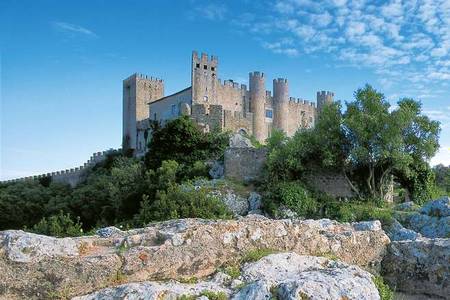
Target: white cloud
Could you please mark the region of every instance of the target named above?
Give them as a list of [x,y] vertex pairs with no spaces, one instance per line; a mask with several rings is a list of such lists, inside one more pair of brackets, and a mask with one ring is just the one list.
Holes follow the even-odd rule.
[[441,146],[438,152],[431,160],[431,165],[436,166],[434,165],[442,164],[448,166],[450,165],[450,145],[443,145],[445,146]]
[[74,24],[63,22],[52,22],[53,27],[59,31],[72,34],[79,34],[92,37],[97,37],[97,35],[92,31],[91,30],[81,26]]

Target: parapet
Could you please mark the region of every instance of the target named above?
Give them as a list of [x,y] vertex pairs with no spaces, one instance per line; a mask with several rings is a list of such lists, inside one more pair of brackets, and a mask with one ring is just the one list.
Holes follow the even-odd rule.
[[116,152],[121,152],[122,149],[113,150],[115,149],[108,149],[110,150],[99,152],[93,153],[89,160],[81,166],[69,169],[31,176],[4,181],[1,183],[9,183],[26,181],[37,180],[46,177],[50,177],[54,180],[61,182],[71,183],[78,182],[75,180],[77,177],[81,177],[83,171],[87,168],[94,165],[99,162],[104,160],[108,154]]
[[319,91],[318,90],[317,95],[318,98],[322,96],[329,96],[334,97],[334,93],[329,91]]
[[192,57],[193,61],[200,61],[204,63],[211,62],[217,63],[218,61],[218,57],[214,55],[209,56],[207,53],[201,53],[200,58],[197,51],[193,51],[192,53]]
[[274,79],[273,82],[274,84],[279,83],[287,84],[288,82],[289,81],[285,78],[277,78],[279,79]]
[[250,72],[249,75],[251,77],[258,77],[262,78],[264,77],[264,73],[263,72],[255,71],[254,72]]
[[162,79],[155,77],[139,73],[134,73],[124,80],[124,81],[128,81],[132,79],[147,80],[147,81],[158,82],[163,82],[163,79]]

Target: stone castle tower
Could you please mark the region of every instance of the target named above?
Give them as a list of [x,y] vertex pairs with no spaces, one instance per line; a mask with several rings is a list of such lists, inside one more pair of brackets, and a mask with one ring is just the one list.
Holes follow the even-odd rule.
[[123,81],[123,149],[134,148],[132,145],[136,145],[138,137],[137,132],[139,122],[143,121],[149,118],[149,113],[148,104],[153,101],[162,98],[164,95],[164,84],[163,80],[135,73]]
[[288,80],[284,78],[273,79],[273,97],[271,91],[265,90],[266,76],[263,72],[249,72],[249,88],[244,84],[237,83],[232,80],[226,80],[222,82],[219,78],[219,61],[217,57],[193,51],[191,58],[191,84],[186,88],[168,96],[164,96],[164,84],[162,80],[144,75],[134,74],[123,81],[123,149],[132,149],[135,155],[143,155],[146,151],[150,120],[158,121],[163,123],[181,115],[187,115],[205,131],[214,129],[225,130],[253,135],[258,141],[263,142],[269,137],[273,129],[283,130],[288,136],[292,136],[297,130],[314,126],[315,121],[322,108],[329,103],[333,102],[334,94],[326,91],[317,92],[317,108],[313,102],[298,98],[290,97]]

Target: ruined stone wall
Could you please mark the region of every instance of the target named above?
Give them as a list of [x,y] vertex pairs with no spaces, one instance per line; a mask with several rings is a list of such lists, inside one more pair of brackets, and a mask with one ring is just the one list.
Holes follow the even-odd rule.
[[338,173],[334,172],[321,171],[317,171],[311,173],[306,176],[306,180],[309,185],[318,191],[325,193],[335,198],[350,198],[355,196],[348,182],[343,174]]
[[[226,178],[241,181],[249,181],[254,180],[261,176],[266,159],[267,151],[264,147],[259,149],[253,148],[229,148],[225,150],[224,161],[224,174]],[[306,175],[306,183],[316,190],[327,194],[334,198],[350,198],[354,196],[354,194],[349,184],[343,174],[336,173],[336,172],[317,171]]]
[[267,149],[263,148],[258,149],[252,148],[229,148],[225,150],[224,159],[224,174],[226,178],[245,182],[255,180],[261,175],[262,171],[266,158],[267,153]]

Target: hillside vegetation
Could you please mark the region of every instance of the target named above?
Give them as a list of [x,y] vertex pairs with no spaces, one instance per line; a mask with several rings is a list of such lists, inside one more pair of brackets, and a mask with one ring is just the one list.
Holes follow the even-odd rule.
[[[382,200],[387,191],[386,186],[394,179],[397,190],[419,204],[429,199],[450,192],[450,175],[448,167],[438,166],[433,170],[427,162],[438,150],[439,123],[428,119],[422,112],[420,103],[411,99],[403,99],[398,102],[398,107],[392,110],[383,95],[369,86],[356,90],[354,101],[346,103],[345,112],[338,102],[324,108],[314,128],[300,130],[291,139],[274,130],[265,147],[269,149],[266,167],[259,182],[255,182],[256,189],[263,195],[264,209],[273,216],[277,216],[281,207],[287,207],[301,217],[316,218],[326,217],[343,221],[378,219],[389,222],[391,218],[391,211]],[[148,151],[144,159],[133,158],[123,154],[110,155],[106,160],[89,170],[83,183],[74,188],[47,179],[0,185],[0,229],[23,229],[57,236],[76,235],[101,227],[115,225],[123,228],[141,226],[150,222],[178,218],[198,217],[211,219],[232,217],[230,212],[215,194],[203,188],[195,189],[193,183],[200,178],[209,179],[209,161],[223,159],[224,149],[228,146],[229,134],[216,131],[203,134],[187,116],[170,121],[163,126],[154,123]],[[344,174],[355,193],[356,198],[338,201],[315,191],[304,182],[305,174],[316,169],[325,169]]]

